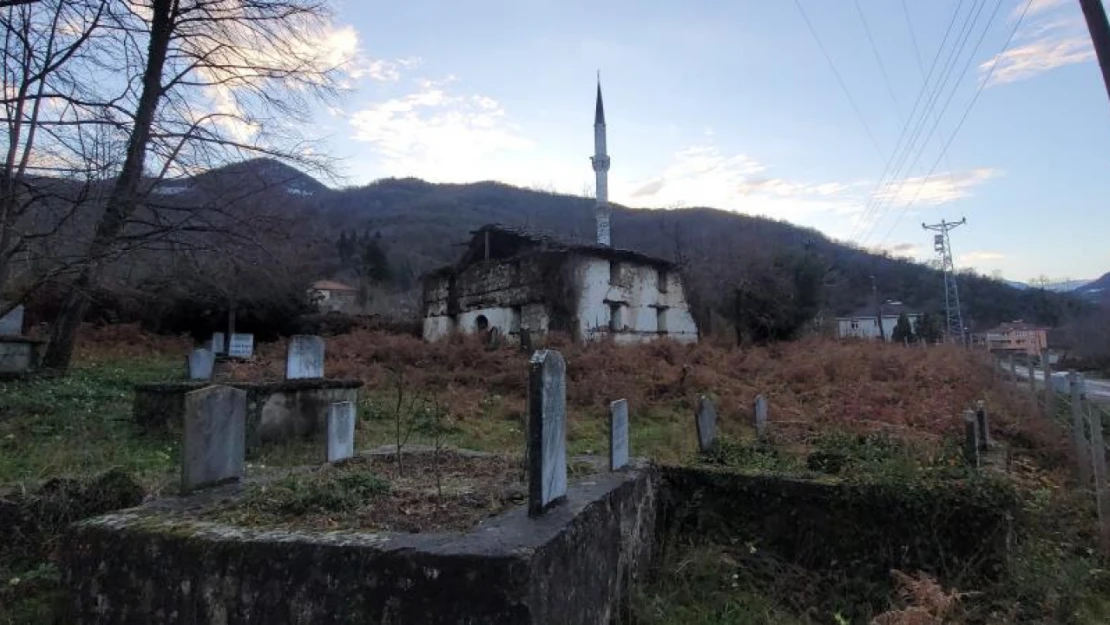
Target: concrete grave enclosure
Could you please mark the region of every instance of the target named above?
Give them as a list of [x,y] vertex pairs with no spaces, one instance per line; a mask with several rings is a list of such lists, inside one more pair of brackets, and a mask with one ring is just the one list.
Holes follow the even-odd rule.
[[1006,558],[1018,499],[971,499],[954,489],[938,489],[928,497],[905,497],[897,488],[742,474],[701,467],[655,467],[636,460],[624,471],[591,475],[569,486],[564,502],[532,518],[523,504],[461,534],[381,533],[248,528],[189,520],[180,512],[235,496],[241,485],[228,485],[190,496],[165,499],[81,522],[71,529],[62,550],[63,584],[69,591],[64,622],[75,625],[270,625],[419,623],[433,625],[485,624],[608,625],[629,595],[629,585],[650,575],[653,560],[669,541],[753,541],[800,565],[833,571],[844,565],[883,579],[893,566],[902,570],[924,570],[946,581],[946,572],[968,569],[990,576]]
[[181,511],[213,504],[238,492],[243,486],[228,485],[190,496],[165,499],[79,523],[67,534],[63,583],[69,591],[64,622],[76,625],[205,625],[412,624],[568,625],[609,623],[634,578],[646,574],[654,548],[658,473],[642,463],[623,473],[599,473],[569,487],[564,501],[538,517],[530,517],[523,505],[491,519],[469,532],[452,534],[375,533],[351,531],[316,532],[238,527],[188,519]]
[[[260,383],[228,382],[229,386],[247,391],[246,442],[248,449],[257,449],[262,443],[301,438],[324,438],[326,434],[328,410],[332,403],[348,401],[358,405],[358,389],[364,385],[360,379],[302,379]],[[184,419],[186,394],[204,387],[211,383],[202,381],[183,381],[136,385],[132,415],[138,425],[151,429],[179,429]]]

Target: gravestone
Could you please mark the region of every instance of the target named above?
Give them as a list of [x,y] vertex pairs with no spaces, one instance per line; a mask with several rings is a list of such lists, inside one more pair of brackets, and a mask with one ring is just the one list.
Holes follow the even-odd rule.
[[764,396],[761,394],[755,398],[753,409],[753,414],[754,420],[753,424],[758,436],[762,439],[766,434],[768,427],[768,402]]
[[337,462],[354,456],[355,404],[350,401],[330,403],[327,415],[327,453],[326,458],[327,462]]
[[24,321],[24,305],[19,305],[0,318],[0,335],[21,335]]
[[988,451],[990,443],[990,431],[988,415],[985,408],[985,402],[982,400],[978,400],[975,412],[977,421],[978,446],[981,451]]
[[291,338],[288,344],[285,379],[303,379],[324,378],[324,370],[325,343],[323,337],[310,335],[296,335]]
[[212,380],[215,361],[215,354],[207,349],[200,348],[192,351],[187,359],[189,380]]
[[714,403],[711,399],[705,396],[699,396],[696,408],[696,424],[699,450],[703,452],[710,450],[716,441],[717,433],[717,416]]
[[526,353],[529,353],[533,351],[533,343],[531,331],[527,328],[521,328],[519,336],[521,350]]
[[247,391],[226,386],[210,386],[185,394],[182,488],[185,492],[231,480],[240,478],[244,475],[245,453],[245,428],[247,401]]
[[248,359],[253,356],[254,338],[253,334],[244,334],[236,333],[231,335],[228,350],[228,356],[231,358]]
[[971,410],[964,411],[964,424],[965,428],[963,449],[966,462],[971,466],[977,468],[980,466],[980,450],[979,441],[980,435],[976,413]]
[[220,332],[215,332],[212,336],[210,350],[215,354],[226,354],[225,337],[224,333]]
[[528,397],[529,409],[528,447],[529,477],[529,516],[536,516],[563,500],[567,490],[565,361],[557,350],[538,350],[530,360]]
[[629,417],[627,400],[622,399],[610,403],[610,470],[615,471],[625,467],[629,461]]

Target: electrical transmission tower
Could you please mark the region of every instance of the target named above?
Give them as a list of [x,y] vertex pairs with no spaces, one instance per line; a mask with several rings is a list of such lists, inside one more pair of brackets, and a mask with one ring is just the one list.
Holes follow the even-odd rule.
[[949,232],[957,227],[966,223],[966,218],[962,218],[959,222],[947,222],[943,220],[938,224],[929,225],[922,223],[923,229],[939,233],[934,236],[934,248],[940,260],[944,278],[945,300],[945,307],[947,323],[946,327],[949,341],[956,340],[963,344],[965,338],[957,283],[950,242]]

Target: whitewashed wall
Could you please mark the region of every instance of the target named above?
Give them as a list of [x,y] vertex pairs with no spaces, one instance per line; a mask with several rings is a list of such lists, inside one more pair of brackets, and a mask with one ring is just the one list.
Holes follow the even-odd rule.
[[[689,311],[678,275],[674,272],[666,272],[666,292],[659,292],[659,271],[653,266],[619,262],[619,275],[611,279],[610,261],[597,258],[581,258],[576,269],[581,290],[578,304],[579,332],[584,341],[611,335],[618,343],[633,343],[653,340],[663,335],[684,342],[696,342],[698,337],[696,325]],[[620,303],[618,329],[611,331],[611,303]],[[664,308],[662,314],[663,332],[660,328],[660,307]]]
[[[838,337],[843,338],[855,338],[876,339],[880,337],[879,328],[874,317],[861,317],[857,318],[838,318]],[[882,320],[883,335],[888,342],[892,339],[894,330],[897,324],[898,316],[885,315]],[[919,315],[908,315],[913,332],[917,332]],[[857,327],[852,327],[853,321]]]

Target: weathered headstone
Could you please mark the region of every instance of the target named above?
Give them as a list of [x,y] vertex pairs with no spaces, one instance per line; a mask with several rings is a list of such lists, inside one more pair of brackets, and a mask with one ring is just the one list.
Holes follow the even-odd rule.
[[288,344],[285,379],[301,379],[324,378],[325,343],[323,337],[310,335],[296,335],[291,338]]
[[610,403],[610,470],[615,471],[625,467],[629,461],[629,423],[628,402],[624,398]]
[[963,444],[965,458],[969,465],[973,467],[978,468],[980,464],[980,456],[978,422],[975,412],[971,410],[966,410],[963,415],[965,428],[964,445]]
[[531,330],[527,328],[520,328],[520,342],[521,350],[527,353],[534,351]]
[[567,488],[565,360],[557,350],[541,350],[534,353],[530,361],[528,398],[529,406],[528,449],[529,473],[529,516],[537,516],[565,498]]
[[199,348],[192,351],[187,359],[189,380],[212,380],[215,361],[215,355],[208,349]]
[[715,406],[712,400],[705,396],[699,396],[696,408],[696,425],[698,441],[700,451],[704,452],[710,450],[716,442],[717,432],[717,416]]
[[21,335],[24,321],[24,305],[19,305],[0,318],[0,335]]
[[228,356],[232,358],[248,359],[253,356],[254,338],[253,334],[244,334],[236,333],[231,335],[228,350]]
[[355,404],[349,400],[330,404],[327,415],[327,452],[326,461],[335,462],[354,456]]
[[988,416],[985,406],[985,402],[979,399],[975,412],[976,413],[978,440],[979,449],[982,451],[987,451],[990,443],[990,430]]
[[226,354],[225,337],[224,333],[220,332],[215,332],[212,336],[210,350],[215,354]]
[[753,408],[753,424],[759,438],[763,438],[766,434],[768,427],[768,403],[764,395],[760,394],[755,398]]
[[185,395],[182,487],[187,491],[242,477],[244,473],[245,457],[245,425],[247,402],[247,393],[243,390],[225,386],[208,386]]

